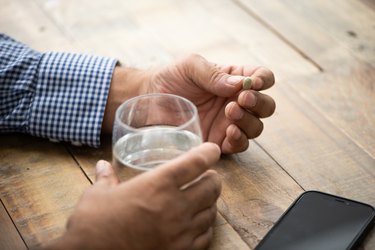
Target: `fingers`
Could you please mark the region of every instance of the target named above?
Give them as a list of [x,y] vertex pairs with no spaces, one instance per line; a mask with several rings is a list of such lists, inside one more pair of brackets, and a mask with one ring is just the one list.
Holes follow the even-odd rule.
[[207,249],[207,248],[212,240],[213,234],[213,227],[212,227],[215,221],[217,213],[217,208],[215,203],[214,205],[207,209],[197,214],[192,220],[190,226],[191,224],[192,235],[196,235],[196,236],[193,240],[192,244],[189,249],[197,250],[202,249]]
[[269,117],[270,116],[274,113],[276,106],[275,102],[270,96],[254,91],[247,90],[241,92],[238,98],[238,104],[242,107],[250,111],[254,114],[261,118]]
[[243,76],[235,75],[230,75],[222,71],[222,69],[215,64],[209,62],[204,58],[199,55],[193,54],[182,60],[181,68],[185,73],[187,77],[200,87],[208,92],[216,95],[222,97],[229,97],[233,95],[237,92],[242,88],[242,84]]
[[220,156],[220,148],[216,144],[212,143],[203,143],[184,154],[162,165],[149,173],[153,175],[157,175],[162,180],[172,180],[177,187],[179,188],[190,182],[194,180],[210,168],[213,164],[219,160]]
[[227,118],[234,122],[234,124],[240,128],[245,134],[247,138],[251,139],[256,137],[260,135],[263,129],[263,124],[259,118],[252,114],[248,112],[247,112],[242,108],[235,102],[231,102],[226,106],[225,113]]
[[219,176],[214,170],[209,170],[203,174],[199,179],[199,180],[195,182],[185,189],[183,191],[186,196],[185,200],[186,199],[189,204],[191,204],[191,210],[194,214],[206,209],[212,206],[216,201],[220,195],[221,191],[221,181]]
[[208,248],[211,241],[212,241],[213,235],[213,229],[211,226],[206,232],[200,235],[194,240],[192,245],[190,249],[195,250],[199,250],[206,249]]
[[236,125],[232,124],[230,125],[229,125],[226,131],[226,136],[221,146],[223,155],[224,154],[230,154],[245,151],[249,146],[249,139],[248,139],[246,134],[239,129]]
[[113,168],[109,162],[103,160],[99,160],[96,165],[96,183],[93,185],[102,185],[108,187],[114,186],[118,184],[119,182],[119,180],[116,174],[115,173]]
[[222,97],[229,97],[241,89],[243,81],[246,76],[250,76],[252,80],[252,89],[257,90],[262,90],[267,89],[274,85],[275,81],[273,72],[264,67],[247,67],[225,66],[219,66],[213,63],[209,62],[203,57],[196,54],[192,54],[182,60],[181,68],[188,78],[196,84],[209,92]]
[[251,89],[259,91],[267,89],[274,85],[275,81],[273,72],[264,67],[251,67],[219,66],[208,61],[200,55],[192,54],[184,59],[179,65],[180,71],[184,73],[192,82],[208,92],[221,97],[230,97],[240,91],[242,87],[245,78],[250,76],[251,80]]
[[210,207],[206,209],[195,215],[192,219],[190,224],[194,235],[200,235],[204,233],[211,227],[212,227],[215,221],[217,213],[217,207],[216,203]]
[[[233,75],[243,76],[242,79],[244,79],[244,77],[250,77],[252,80],[251,89],[258,90],[262,90],[272,87],[275,82],[275,80],[273,72],[268,69],[264,67],[240,66],[230,65],[226,65],[224,66],[219,66],[221,71]],[[241,81],[242,85],[243,81]]]
[[250,76],[252,80],[251,89],[259,91],[260,90],[264,90],[269,88],[274,85],[275,81],[274,75],[273,72],[268,69],[264,67],[257,67],[254,72],[253,69],[250,75]]

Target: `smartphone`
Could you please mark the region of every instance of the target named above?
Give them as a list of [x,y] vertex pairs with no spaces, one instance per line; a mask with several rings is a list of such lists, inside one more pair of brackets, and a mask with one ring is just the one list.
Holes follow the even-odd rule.
[[371,229],[374,224],[375,218],[375,209],[370,205],[356,201],[317,191],[306,191],[299,196],[275,224],[267,234],[259,243],[255,250],[275,249],[279,250],[284,249],[290,250],[327,249],[333,250],[338,249],[355,249]]

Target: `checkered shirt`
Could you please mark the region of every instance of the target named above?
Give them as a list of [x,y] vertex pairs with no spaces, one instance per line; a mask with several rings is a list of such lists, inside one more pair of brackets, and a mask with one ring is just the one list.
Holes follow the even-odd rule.
[[35,51],[5,35],[0,33],[0,133],[19,132],[47,138],[53,141],[69,141],[76,145],[85,144],[95,147],[100,146],[100,136],[103,117],[112,74],[117,61],[113,59],[84,55],[55,52],[41,53]]

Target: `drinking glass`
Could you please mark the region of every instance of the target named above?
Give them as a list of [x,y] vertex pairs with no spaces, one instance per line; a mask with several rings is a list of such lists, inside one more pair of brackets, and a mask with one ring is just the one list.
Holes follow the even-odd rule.
[[188,100],[182,97],[170,94],[158,93],[153,93],[139,96],[126,101],[117,109],[114,122],[112,144],[114,162],[119,166],[125,166],[140,170],[150,170],[161,164],[174,158],[194,147],[202,143],[202,135],[199,118],[196,106]]

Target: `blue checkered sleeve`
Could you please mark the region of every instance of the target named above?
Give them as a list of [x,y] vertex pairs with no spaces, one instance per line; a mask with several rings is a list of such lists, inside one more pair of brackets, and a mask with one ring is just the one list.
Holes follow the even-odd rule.
[[115,59],[84,55],[57,52],[39,53],[5,35],[0,33],[0,132],[4,133],[11,132],[19,132],[47,138],[53,141],[69,141],[76,145],[83,144],[96,147],[100,146],[100,136],[103,117],[110,84],[114,68],[117,62]]

